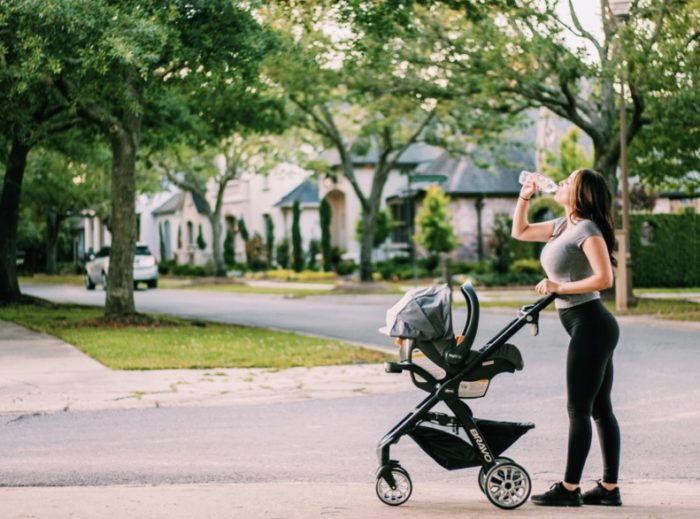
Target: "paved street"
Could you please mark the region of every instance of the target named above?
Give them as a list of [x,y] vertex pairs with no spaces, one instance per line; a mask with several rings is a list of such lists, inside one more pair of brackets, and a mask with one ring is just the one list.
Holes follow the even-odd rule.
[[[19,417],[10,415],[0,416],[0,481],[3,486],[31,486],[200,485],[233,485],[238,489],[266,484],[282,493],[271,497],[270,503],[307,487],[347,489],[354,495],[373,493],[376,444],[381,435],[424,395],[413,387],[406,375],[384,375],[388,377],[404,377],[407,391],[389,394],[361,394],[354,397],[274,403],[263,405],[192,406],[62,413]],[[698,371],[700,360],[697,330],[622,322],[621,342],[616,355],[615,403],[623,435],[622,482],[638,490],[638,504],[648,492],[649,480],[665,485],[676,480],[685,494],[700,488],[696,430],[700,430]],[[559,478],[563,467],[567,423],[564,391],[565,333],[555,316],[542,316],[540,337],[531,337],[526,328],[513,339],[523,353],[526,369],[514,375],[506,374],[496,377],[486,398],[472,401],[476,416],[512,421],[531,421],[538,425],[507,452],[530,471],[537,492]],[[380,345],[388,343],[375,329],[382,325],[385,309],[397,300],[397,296],[316,297],[290,301],[278,296],[258,296],[175,290],[158,290],[136,293],[138,310],[297,330]],[[393,452],[411,474],[417,495],[433,505],[442,503],[444,489],[451,489],[444,513],[464,495],[466,510],[491,510],[476,489],[476,469],[446,473],[409,441],[402,441]],[[104,294],[70,287],[26,287],[25,292],[52,299],[100,304]],[[478,343],[485,341],[511,319],[507,312],[483,312]],[[587,484],[600,476],[601,462],[595,438],[584,477]],[[652,506],[635,511],[628,508],[631,517],[667,517]],[[685,511],[670,517],[693,517],[692,512]],[[186,492],[204,492],[203,487],[186,488]],[[337,502],[342,511],[345,502],[341,496]],[[464,314],[457,312],[459,326]]]

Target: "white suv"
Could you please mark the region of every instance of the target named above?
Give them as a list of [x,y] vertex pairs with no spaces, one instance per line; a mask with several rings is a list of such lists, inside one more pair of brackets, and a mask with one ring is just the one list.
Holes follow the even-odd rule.
[[[158,280],[158,269],[155,258],[150,252],[146,244],[136,244],[133,268],[134,289],[136,289],[139,282],[143,282],[147,283],[148,288],[156,288]],[[95,256],[91,255],[90,260],[86,263],[85,286],[87,290],[94,290],[96,285],[100,284],[105,290],[108,282],[110,247],[102,247]]]

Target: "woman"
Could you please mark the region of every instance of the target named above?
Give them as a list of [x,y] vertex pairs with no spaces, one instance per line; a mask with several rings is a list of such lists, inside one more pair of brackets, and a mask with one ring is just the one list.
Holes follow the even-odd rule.
[[[541,254],[541,263],[548,277],[535,286],[539,294],[556,293],[555,305],[562,323],[570,337],[566,371],[569,424],[568,453],[564,480],[553,485],[548,492],[531,497],[534,504],[554,506],[579,506],[583,504],[618,506],[622,504],[617,483],[620,453],[620,433],[611,402],[611,392],[613,380],[613,352],[620,335],[616,320],[601,302],[599,291],[611,287],[613,283],[613,267],[617,265],[612,253],[615,240],[611,206],[612,196],[603,176],[589,169],[579,169],[559,184],[553,199],[564,207],[566,216],[545,222],[530,224],[527,219],[527,203],[537,189],[532,180],[523,184],[513,219],[512,237],[526,241],[546,242]],[[579,485],[592,437],[591,417],[595,419],[604,461],[603,479],[592,489],[582,494]]]

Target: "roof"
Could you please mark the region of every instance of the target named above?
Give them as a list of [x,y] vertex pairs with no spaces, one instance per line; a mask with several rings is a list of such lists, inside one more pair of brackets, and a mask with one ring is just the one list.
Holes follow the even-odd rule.
[[[443,150],[440,148],[423,143],[416,143],[409,146],[403,154],[398,158],[397,163],[400,166],[413,166],[437,158]],[[377,163],[379,154],[377,147],[372,145],[366,154],[362,155],[351,153],[351,158],[354,165],[373,165]],[[340,166],[340,160],[338,154],[335,150],[330,150],[322,154],[322,159],[327,161],[332,166]]]
[[[185,194],[182,190],[174,194],[161,205],[151,212],[155,216],[175,213],[180,207],[183,198]],[[193,201],[198,213],[202,214],[206,214],[206,204],[203,198],[197,194],[192,192],[191,194]]]
[[[433,161],[419,165],[414,172],[418,174],[442,174],[448,177],[446,181],[440,184],[445,193],[453,195],[473,196],[480,195],[494,196],[498,195],[517,196],[520,191],[521,187],[518,181],[519,174],[522,169],[534,169],[533,157],[524,151],[516,148],[509,148],[502,151],[503,160],[498,161],[491,154],[479,153],[478,159],[480,164],[476,164],[474,160],[470,160],[464,157],[454,157],[445,151]],[[490,164],[488,168],[481,167],[481,163]]]
[[306,179],[283,197],[275,204],[275,207],[291,207],[297,199],[301,205],[318,205],[320,202],[317,184],[310,179]]

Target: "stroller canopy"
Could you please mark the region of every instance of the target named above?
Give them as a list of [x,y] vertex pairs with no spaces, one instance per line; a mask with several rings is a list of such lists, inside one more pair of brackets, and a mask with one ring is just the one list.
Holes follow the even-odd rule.
[[435,342],[447,339],[453,339],[451,308],[451,291],[447,284],[442,285],[410,290],[403,296],[401,300],[388,310],[386,316],[386,326],[379,329],[381,333],[391,336]]

